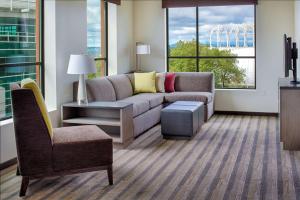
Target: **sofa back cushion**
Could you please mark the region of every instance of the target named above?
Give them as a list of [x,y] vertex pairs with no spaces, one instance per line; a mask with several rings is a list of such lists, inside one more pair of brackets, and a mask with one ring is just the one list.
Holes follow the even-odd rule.
[[214,82],[213,73],[209,72],[198,72],[200,73],[194,72],[178,72],[176,73],[175,84],[175,91],[188,91],[193,92],[191,91],[208,92],[213,92],[214,90]]
[[[88,101],[90,102],[95,101],[116,101],[116,94],[113,86],[111,82],[105,77],[100,77],[102,78],[97,78],[89,80],[86,80],[86,85]],[[78,81],[73,83],[73,100],[76,101],[77,101],[78,84]]]
[[122,75],[118,75],[108,76],[107,78],[112,84],[115,91],[117,100],[120,100],[129,97],[133,95],[133,90],[132,85],[129,79],[125,74],[120,74]]
[[130,81],[132,85],[132,88],[134,88],[134,84],[135,80],[134,77],[134,73],[130,73],[126,74],[126,75]]
[[91,96],[91,99],[94,101],[116,101],[116,94],[114,88],[112,84],[107,78],[103,77],[99,78],[97,78],[89,80],[86,81],[87,87],[87,89]]

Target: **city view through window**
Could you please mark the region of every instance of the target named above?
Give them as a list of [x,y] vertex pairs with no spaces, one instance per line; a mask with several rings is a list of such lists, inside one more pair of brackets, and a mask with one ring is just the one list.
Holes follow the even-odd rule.
[[0,120],[11,117],[11,106],[10,83],[19,82],[23,79],[29,77],[35,80],[40,84],[41,83],[40,76],[40,64],[41,60],[40,49],[40,43],[39,16],[39,3],[34,0],[1,0],[0,3]]
[[253,5],[244,5],[242,6],[216,6],[192,8],[172,8],[168,9],[168,67],[169,71],[179,72],[204,71],[214,72],[216,84],[216,88],[255,88],[255,9]]
[[95,74],[91,74],[90,73],[89,78],[101,77],[106,75],[106,48],[105,50],[106,42],[105,28],[106,23],[105,16],[106,9],[105,8],[105,4],[104,0],[87,0],[87,51],[88,55],[94,58],[96,63],[97,73]]

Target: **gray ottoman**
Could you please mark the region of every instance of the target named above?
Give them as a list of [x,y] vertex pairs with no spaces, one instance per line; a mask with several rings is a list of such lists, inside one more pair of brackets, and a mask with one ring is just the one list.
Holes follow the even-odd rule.
[[182,101],[177,101],[166,107],[161,111],[161,124],[162,134],[164,138],[190,138],[200,129],[204,122],[204,107],[202,102]]
[[197,111],[199,115],[199,130],[204,123],[204,103],[200,102],[192,101],[177,101],[172,104],[179,105],[186,105],[193,106],[197,106],[200,108]]

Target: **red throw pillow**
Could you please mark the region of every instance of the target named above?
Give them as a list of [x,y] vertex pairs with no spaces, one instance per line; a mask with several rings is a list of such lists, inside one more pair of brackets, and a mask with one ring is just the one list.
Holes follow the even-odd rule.
[[175,87],[174,89],[175,81],[175,75],[176,77],[175,73],[167,73],[165,77],[165,92],[169,93],[174,92],[175,92]]

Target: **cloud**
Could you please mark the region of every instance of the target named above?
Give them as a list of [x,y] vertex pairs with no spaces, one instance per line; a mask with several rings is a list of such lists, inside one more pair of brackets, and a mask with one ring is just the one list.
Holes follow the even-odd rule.
[[180,18],[195,18],[196,14],[196,9],[194,8],[172,8],[170,9],[169,10],[169,14],[171,17]]
[[196,28],[194,27],[184,27],[178,30],[174,30],[173,29],[172,34],[176,35],[189,34],[195,34],[196,32]]
[[202,23],[219,24],[234,23],[238,24],[248,22],[252,19],[252,23],[253,22],[254,16],[254,9],[252,5],[247,5],[245,6],[226,6],[206,7],[201,7],[199,8],[200,24]]
[[[247,5],[243,6],[219,6],[203,7],[199,7],[199,37],[200,41],[208,40],[210,31],[213,27],[219,24],[233,24],[254,23],[254,7],[251,5]],[[196,16],[196,8],[173,8],[169,10],[169,24],[170,44],[175,43],[179,40],[191,40],[195,38]]]
[[98,0],[87,0],[87,43],[88,47],[100,47],[100,22],[101,18],[100,11],[100,1]]
[[196,27],[181,27],[181,28],[173,30],[169,30],[170,38],[171,39],[171,43],[175,43],[179,40],[183,40],[188,41],[192,40],[196,38]]
[[98,0],[87,0],[87,6],[90,7],[99,7],[100,5],[100,1]]
[[101,7],[100,2],[99,0],[87,0],[87,23],[90,24],[96,23],[100,23],[100,5]]

